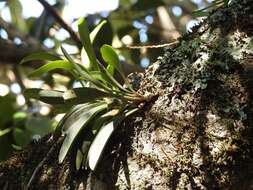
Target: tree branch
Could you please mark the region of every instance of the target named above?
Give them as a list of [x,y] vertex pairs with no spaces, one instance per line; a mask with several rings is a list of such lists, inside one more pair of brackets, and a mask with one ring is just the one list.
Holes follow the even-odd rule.
[[81,41],[79,37],[76,33],[77,32],[73,31],[71,27],[65,22],[57,11],[48,3],[44,0],[38,0],[44,7],[46,11],[51,14],[62,27],[67,31],[68,31],[71,37],[76,43],[79,49],[81,49],[82,45]]

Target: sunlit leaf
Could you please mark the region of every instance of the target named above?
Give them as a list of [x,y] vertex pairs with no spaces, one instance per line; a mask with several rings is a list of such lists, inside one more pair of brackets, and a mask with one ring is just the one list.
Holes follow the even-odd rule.
[[61,69],[71,72],[73,70],[73,66],[69,61],[63,60],[55,60],[57,61],[52,61],[40,67],[34,71],[29,75],[32,77],[38,77],[42,75],[43,74],[56,69]]
[[102,127],[99,131],[91,145],[91,146],[88,153],[87,159],[89,168],[92,170],[96,170],[95,169],[99,160],[108,141],[116,126],[114,126],[114,122],[112,121],[107,124],[103,126]]
[[[87,126],[88,122],[98,113],[103,110],[107,107],[106,104],[104,104],[102,105],[96,106],[88,109],[86,108],[83,110],[79,110],[80,114],[78,114],[76,115],[78,116],[74,117],[74,121],[71,117],[66,120],[67,121],[63,124],[65,125],[69,124],[71,126],[67,126],[68,130],[65,132],[66,136],[60,150],[59,157],[59,162],[62,163],[70,149],[75,139],[82,129]],[[71,122],[67,122],[68,119],[69,119],[71,118]]]
[[98,163],[104,150],[106,145],[112,134],[116,128],[120,123],[123,120],[130,115],[136,112],[138,109],[136,108],[126,112],[118,116],[113,118],[113,120],[106,124],[102,126],[100,130],[98,132],[90,147],[87,158],[87,163],[89,167],[91,170],[95,170]]
[[53,61],[60,60],[62,59],[58,56],[45,52],[36,52],[38,53],[33,53],[25,57],[21,60],[20,64],[22,64],[26,62],[39,60],[48,61]]
[[94,50],[91,43],[89,31],[86,25],[85,19],[81,18],[78,21],[78,29],[83,46],[89,58],[90,64],[90,69],[93,69],[98,70],[98,67]]
[[115,69],[112,65],[108,65],[106,68],[109,73],[113,76],[114,75],[114,71]]
[[101,29],[107,22],[108,21],[104,20],[96,26],[92,31],[90,34],[90,40],[92,44],[96,38],[97,35]]

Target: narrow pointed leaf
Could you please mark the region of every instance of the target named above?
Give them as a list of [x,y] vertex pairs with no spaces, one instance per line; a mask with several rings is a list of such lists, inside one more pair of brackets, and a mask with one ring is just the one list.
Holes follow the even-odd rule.
[[93,108],[82,111],[82,114],[78,115],[80,116],[76,118],[75,121],[71,122],[69,128],[66,132],[66,136],[61,147],[59,155],[59,162],[62,163],[70,149],[77,136],[83,128],[87,126],[88,123],[97,113],[106,108],[106,105],[101,105],[99,106],[93,107]]
[[75,69],[81,77],[87,81],[92,83],[94,85],[98,87],[98,88],[102,88],[102,89],[106,88],[101,82],[92,77],[92,74],[91,76],[88,70],[87,72],[87,70],[76,63],[74,61],[66,51],[63,47],[61,47],[62,51],[65,56],[72,64]]
[[112,94],[101,91],[95,88],[83,87],[81,88],[75,88],[71,90],[66,91],[64,94],[64,98],[65,102],[69,102],[74,104],[78,104],[88,102],[90,102],[100,98],[107,97],[113,96],[112,95]]
[[21,60],[20,64],[22,64],[26,62],[40,60],[49,61],[53,61],[60,60],[62,59],[58,56],[45,52],[36,52],[38,53],[33,53],[25,57]]
[[105,20],[104,20],[96,26],[90,34],[90,39],[91,43],[93,43],[97,35],[101,29],[104,25],[105,24],[108,22]]
[[104,150],[107,143],[110,138],[110,137],[116,128],[120,123],[123,120],[130,115],[138,111],[138,108],[134,108],[136,109],[128,110],[116,117],[111,121],[103,126],[101,128],[97,134],[90,147],[87,158],[87,163],[90,169],[94,171],[95,170],[98,163]]
[[102,127],[99,131],[97,135],[92,143],[88,153],[87,159],[89,168],[94,171],[100,158],[107,143],[110,137],[115,129],[114,122],[112,121],[107,124],[103,126]]
[[73,107],[64,117],[57,128],[57,130],[61,131],[61,133],[66,134],[69,129],[74,125],[71,125],[83,115],[86,111],[95,107],[98,106],[102,105],[102,103],[98,102],[89,103],[79,104]]
[[91,69],[99,70],[98,69],[98,67],[94,50],[91,43],[89,31],[86,25],[85,19],[82,18],[78,20],[78,29],[82,43],[87,54],[89,58],[89,60],[91,64]]
[[56,105],[57,104],[64,104],[63,92],[61,91],[49,90],[45,90],[36,88],[32,88],[30,89],[26,89],[24,92],[25,97],[27,98],[31,98],[36,99],[48,104],[52,104]]
[[38,77],[42,75],[43,74],[56,69],[62,69],[67,71],[72,72],[73,68],[73,66],[69,61],[63,60],[55,60],[57,61],[53,61],[46,64],[40,67],[34,71],[29,75],[32,77]]

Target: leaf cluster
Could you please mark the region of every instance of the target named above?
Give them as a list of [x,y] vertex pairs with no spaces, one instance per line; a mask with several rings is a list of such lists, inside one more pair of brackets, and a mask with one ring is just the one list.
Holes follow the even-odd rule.
[[[35,89],[27,89],[24,95],[28,98],[33,98],[55,106],[60,106],[67,107],[68,111],[58,125],[55,132],[57,134],[63,134],[65,138],[61,147],[59,155],[59,162],[62,163],[69,152],[76,153],[76,169],[89,168],[94,171],[100,159],[104,149],[111,135],[123,120],[130,115],[134,113],[139,109],[137,105],[142,102],[147,101],[149,98],[143,96],[134,91],[124,75],[123,69],[116,51],[109,45],[103,45],[100,50],[102,57],[107,65],[106,67],[97,59],[92,44],[98,32],[105,23],[105,21],[101,22],[90,34],[84,19],[78,19],[78,27],[79,33],[83,46],[81,53],[81,60],[77,60],[66,52],[65,48],[61,47],[64,57],[62,57],[45,52],[35,53],[23,58],[22,63],[35,60],[44,60],[48,62],[31,73],[30,76],[34,77],[38,77],[47,72],[57,69],[62,69],[72,74],[74,78],[83,85],[79,88],[68,89],[66,92],[53,90]],[[113,76],[117,71],[125,82],[123,86]]]

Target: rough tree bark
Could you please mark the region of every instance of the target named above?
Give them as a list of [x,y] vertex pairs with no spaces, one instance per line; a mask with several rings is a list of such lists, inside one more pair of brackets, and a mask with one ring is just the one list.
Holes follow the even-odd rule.
[[[57,162],[57,156],[62,139],[54,139],[49,136],[44,138],[39,142],[35,142],[20,153],[16,154],[6,162],[0,164],[0,189],[23,189],[31,178],[33,172],[36,167],[38,171],[31,182],[29,189],[84,189],[88,190],[131,189],[137,190],[194,189],[253,189],[253,116],[252,88],[253,64],[253,0],[233,0],[229,7],[220,9],[212,13],[210,17],[199,26],[194,28],[193,32],[182,37],[177,47],[170,49],[142,74],[131,75],[140,93],[148,93],[157,94],[158,98],[148,105],[139,113],[122,124],[121,128],[115,133],[111,139],[96,173],[91,173],[84,171],[76,172],[72,163],[74,159],[70,156],[61,166]],[[41,168],[37,165],[45,158]]]

